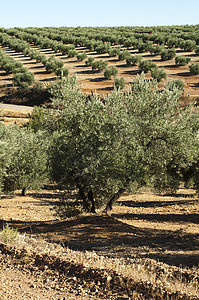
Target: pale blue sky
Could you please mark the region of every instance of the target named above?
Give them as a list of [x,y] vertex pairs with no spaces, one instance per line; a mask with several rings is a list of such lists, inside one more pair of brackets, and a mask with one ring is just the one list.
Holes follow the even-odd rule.
[[74,27],[79,26],[147,26],[172,25],[199,24],[199,0],[163,0],[161,1],[155,0],[72,0],[15,0],[0,0],[0,27],[10,28],[11,27],[25,27],[64,26]]

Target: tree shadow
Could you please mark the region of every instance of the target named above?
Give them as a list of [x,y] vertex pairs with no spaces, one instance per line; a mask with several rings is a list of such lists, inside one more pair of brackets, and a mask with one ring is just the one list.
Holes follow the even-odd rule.
[[31,61],[32,59],[28,57],[21,59],[19,60],[21,61]]
[[94,74],[94,71],[92,70],[84,70],[76,72],[78,74]]
[[38,65],[36,66],[31,67],[28,69],[40,69],[45,68],[43,65],[39,66]]
[[109,59],[110,64],[112,62],[119,62],[117,63],[121,62],[117,59],[119,58],[114,58],[116,59]]
[[178,66],[174,64],[171,65],[167,64],[169,65],[165,65],[162,67],[167,68],[174,69],[178,69]]
[[[12,87],[14,85],[11,83],[7,83],[9,84],[0,84],[0,87]],[[2,98],[1,96],[0,99]],[[12,80],[12,79],[11,78],[11,80]]]
[[[28,60],[27,62],[23,62],[24,65],[32,65],[39,64],[35,61],[31,61],[29,62]],[[44,67],[44,66],[43,65],[43,67]]]
[[122,73],[129,75],[134,75],[141,74],[140,70],[127,70],[129,71],[125,71]]
[[94,78],[88,80],[91,82],[100,82],[105,81],[105,77],[97,77],[99,78]]
[[10,57],[15,56],[17,58],[25,57],[24,56],[24,54],[16,53],[18,52],[12,52],[14,53],[10,53],[9,56],[12,56]]
[[113,91],[114,90],[114,86],[110,87],[107,87],[98,89],[98,90],[103,91]]
[[[39,80],[42,82],[46,82],[53,81],[58,78],[55,76],[53,77],[42,79]],[[43,72],[39,72],[42,74],[43,74]],[[36,72],[35,74],[37,74]]]
[[[22,233],[31,233],[42,237],[51,242],[60,243],[74,250],[85,251],[95,251],[99,254],[106,255],[111,257],[120,256],[127,256],[128,257],[136,255],[151,258],[168,263],[172,265],[181,265],[190,267],[198,264],[198,260],[196,255],[192,255],[194,250],[198,250],[199,242],[199,234],[188,234],[177,231],[173,232],[174,231],[146,228],[140,228],[126,224],[116,219],[117,218],[104,215],[89,215],[62,221],[31,222],[17,221],[12,220],[8,222],[9,225],[18,229]],[[168,251],[175,251],[175,256],[165,254]],[[147,253],[142,252],[144,248],[150,249],[152,250]],[[0,219],[0,227],[3,227],[4,221]],[[182,254],[182,250],[187,253]],[[188,250],[192,253],[187,254]],[[164,250],[161,253],[159,249]],[[179,260],[175,260],[177,256]],[[179,255],[177,252],[181,251]]]
[[176,74],[172,74],[173,76],[177,76],[175,75],[185,77],[189,77],[194,76],[189,72],[179,72]]
[[155,222],[173,222],[173,223],[177,222],[186,223],[190,223],[199,224],[199,218],[198,214],[185,214],[187,213],[181,214],[140,214],[127,213],[123,214],[113,214],[113,216],[122,219],[126,219],[131,220],[136,219]]
[[[190,205],[194,205],[196,201],[197,200],[193,200],[187,199],[189,200],[181,200],[173,201],[175,200],[167,201],[141,201],[143,202],[130,200],[124,201],[118,201],[118,205],[119,204],[123,206],[123,205],[129,207],[141,207],[145,208],[156,207],[165,207],[174,205],[183,205],[181,204]],[[180,195],[179,197],[181,197]]]

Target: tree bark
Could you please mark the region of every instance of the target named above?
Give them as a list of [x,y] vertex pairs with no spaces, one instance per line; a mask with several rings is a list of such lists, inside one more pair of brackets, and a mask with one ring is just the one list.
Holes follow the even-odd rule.
[[91,211],[92,213],[96,213],[95,206],[95,202],[94,201],[92,189],[88,192],[88,199],[91,203],[92,207],[91,205]]
[[21,191],[22,195],[22,196],[26,196],[26,188],[22,188],[22,193]]
[[89,212],[90,212],[90,206],[87,198],[82,187],[79,183],[78,179],[76,178],[74,178],[74,180],[79,191],[80,198],[82,199],[85,206],[86,211]]
[[113,204],[115,201],[119,199],[122,194],[127,190],[123,188],[121,188],[117,193],[113,195],[113,196],[108,202],[106,206],[105,211],[107,214],[108,210],[112,210]]

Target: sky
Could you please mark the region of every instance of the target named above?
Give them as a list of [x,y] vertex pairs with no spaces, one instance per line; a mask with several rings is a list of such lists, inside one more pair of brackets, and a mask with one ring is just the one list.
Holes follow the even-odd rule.
[[57,27],[64,26],[70,27],[105,26],[146,26],[189,25],[194,25],[199,24],[199,0],[127,0],[41,0],[0,0],[0,27],[10,28],[15,27],[46,27],[53,26]]

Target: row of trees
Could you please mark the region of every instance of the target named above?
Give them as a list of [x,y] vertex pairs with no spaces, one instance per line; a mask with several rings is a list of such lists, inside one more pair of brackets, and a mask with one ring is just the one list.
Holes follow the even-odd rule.
[[[110,42],[106,43],[95,41],[94,50],[99,53],[103,53],[107,52],[109,55],[114,56],[118,55],[119,61],[126,60],[127,67],[128,66],[134,65],[138,64],[141,71],[147,72],[151,70],[151,76],[159,81],[166,78],[166,72],[162,69],[158,69],[155,64],[148,61],[146,62],[142,62],[142,55],[133,55],[127,50],[121,51],[121,47],[112,48]],[[175,48],[166,49],[161,45],[155,45],[150,41],[144,42],[139,41],[139,45],[138,50],[141,52],[146,51],[150,51],[154,55],[161,55],[161,60],[167,60],[172,59],[176,56],[176,52]],[[43,55],[39,53],[35,53],[26,48],[24,51],[24,53],[32,52],[32,56],[35,56],[36,61],[42,61],[45,66],[46,66],[47,72],[55,72],[57,76],[68,76],[68,71],[66,68],[62,69],[59,65],[61,62],[56,62],[56,60],[52,58],[48,60]],[[86,52],[80,54],[73,48],[71,49],[70,47],[75,45],[64,45],[59,42],[51,40],[47,37],[42,40],[41,38],[34,34],[34,42],[39,44],[43,47],[49,47],[53,48],[54,43],[59,44],[62,46],[69,47],[67,50],[68,57],[72,57],[76,56],[78,60],[83,60],[87,58]],[[106,79],[110,79],[113,75],[115,78],[115,71],[111,75],[112,68],[107,69],[107,62],[102,60],[98,61],[94,61],[90,56],[87,62],[86,60],[86,64],[91,66],[93,71],[97,70],[97,71],[101,72],[105,69],[104,75]],[[183,56],[179,56],[175,58],[176,65],[185,65],[190,62],[190,58]],[[190,73],[195,75],[197,67],[190,66]],[[30,41],[29,35],[32,35],[29,33],[27,33],[28,37],[25,37]],[[188,45],[189,40],[186,40],[185,44]],[[26,43],[22,41],[22,44]],[[55,51],[58,49],[54,49]]]
[[[16,38],[11,38],[7,35],[5,34],[1,34],[0,37],[0,42],[3,46],[7,46],[11,49],[16,51],[17,52],[22,52],[25,56],[29,56],[31,59],[35,59],[37,62],[41,62],[45,67],[47,72],[50,73],[54,72],[58,77],[68,76],[69,72],[70,71],[66,68],[62,66],[64,66],[64,64],[61,60],[57,60],[53,55],[49,58],[48,58],[43,54],[36,50],[31,49],[29,44]],[[30,84],[28,85],[31,85],[34,79],[34,77],[32,73],[33,80],[28,82],[28,78],[30,78],[30,74],[29,76],[22,76],[27,78],[26,82]],[[22,67],[22,63],[17,63],[21,64]]]
[[199,163],[198,148],[199,144],[198,135],[199,123],[198,113],[192,108],[180,108],[178,100],[181,93],[174,82],[169,82],[163,90],[159,91],[156,80],[146,81],[142,73],[129,88],[129,92],[125,94],[115,90],[105,98],[101,99],[96,95],[87,96],[81,92],[74,77],[64,78],[51,87],[53,109],[35,109],[27,128],[5,127],[1,125],[0,129],[1,137],[0,147],[1,185],[3,190],[23,189],[30,188],[34,182],[38,184],[43,183],[47,177],[60,183],[66,188],[76,188],[79,193],[78,200],[88,212],[95,212],[97,208],[102,207],[106,209],[111,209],[114,202],[126,191],[130,191],[132,187],[139,187],[148,185],[160,191],[175,191],[183,181],[199,190]]
[[13,85],[16,86],[25,87],[29,85],[32,85],[34,81],[34,75],[25,68],[23,66],[20,62],[16,62],[12,57],[8,56],[0,49],[0,69],[3,69],[6,73],[7,74],[13,74]]
[[[150,51],[154,55],[158,55],[165,49],[164,45],[169,48],[179,48],[185,51],[196,51],[199,43],[197,32],[198,28],[195,26],[188,29],[183,33],[183,27],[170,31],[160,27],[152,29],[152,35],[135,33],[136,28],[131,28],[125,27],[125,30],[118,31],[117,37],[114,36],[115,28],[61,28],[44,28],[12,29],[4,30],[13,36],[14,35],[23,40],[39,45],[43,48],[51,48],[57,51],[62,51],[62,47],[66,44],[70,47],[84,46],[91,51],[95,51],[98,53],[109,53],[113,52],[111,48],[112,45],[121,45],[128,48],[138,49],[140,53]],[[91,34],[99,30],[99,31],[103,30],[103,34]],[[56,31],[56,35],[52,33]]]

